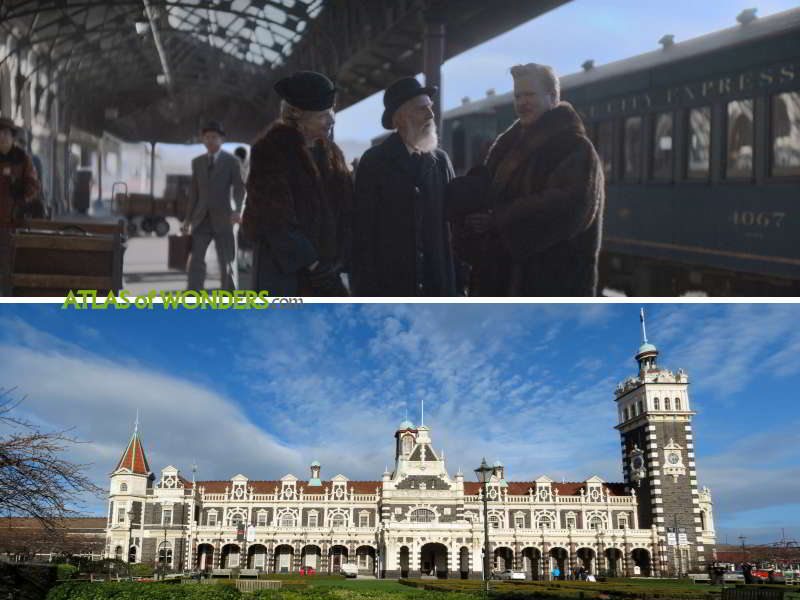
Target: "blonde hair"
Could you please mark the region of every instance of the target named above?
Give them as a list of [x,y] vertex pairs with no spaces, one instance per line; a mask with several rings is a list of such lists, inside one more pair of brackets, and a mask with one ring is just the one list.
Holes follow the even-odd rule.
[[514,79],[536,79],[545,85],[553,96],[557,103],[560,99],[560,82],[552,67],[533,63],[529,63],[524,65],[516,65],[511,68],[511,74]]
[[279,112],[281,120],[288,125],[299,129],[301,120],[306,112],[290,104],[285,100],[281,100]]

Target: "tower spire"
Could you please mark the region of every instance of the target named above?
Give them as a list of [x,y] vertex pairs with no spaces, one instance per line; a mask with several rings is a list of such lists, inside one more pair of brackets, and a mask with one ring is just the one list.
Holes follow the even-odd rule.
[[143,475],[147,475],[151,472],[147,461],[142,443],[138,433],[138,411],[133,434],[123,454],[116,467],[115,471],[124,468],[128,469],[133,473]]
[[421,398],[421,408],[420,427],[424,426],[424,398]]
[[648,342],[646,332],[645,318],[644,313],[643,307],[641,307],[640,310],[640,321],[641,323],[643,344],[649,343]]
[[138,435],[139,417],[139,410],[137,407],[136,413],[136,417],[134,431],[134,436]]

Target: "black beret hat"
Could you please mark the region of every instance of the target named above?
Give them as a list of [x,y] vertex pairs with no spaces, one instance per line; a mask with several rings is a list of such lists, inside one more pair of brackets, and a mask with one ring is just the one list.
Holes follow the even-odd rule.
[[390,85],[385,92],[383,100],[385,108],[382,118],[382,124],[385,129],[394,129],[392,122],[393,115],[402,104],[411,99],[417,96],[424,95],[433,96],[438,92],[438,87],[424,87],[413,77],[406,77],[396,81]]
[[278,81],[274,85],[274,90],[279,96],[291,105],[302,110],[316,111],[327,110],[334,105],[336,89],[332,81],[323,74],[311,71],[300,71]]
[[214,121],[208,121],[201,130],[201,133],[205,133],[208,131],[214,131],[218,133],[222,136],[225,136],[225,132],[223,127],[220,122]]

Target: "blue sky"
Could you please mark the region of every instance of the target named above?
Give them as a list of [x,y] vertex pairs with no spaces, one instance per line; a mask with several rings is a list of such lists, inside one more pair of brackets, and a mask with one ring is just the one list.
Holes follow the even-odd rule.
[[[262,311],[63,311],[58,305],[0,305],[0,387],[14,388],[28,417],[47,428],[74,427],[74,435],[90,442],[73,449],[72,460],[91,464],[90,473],[102,487],[129,439],[137,408],[148,459],[155,473],[172,463],[187,477],[196,459],[201,479],[227,479],[240,472],[253,479],[276,479],[290,472],[306,479],[310,461],[320,459],[324,479],[340,473],[357,480],[376,480],[392,459],[392,435],[406,413],[417,424],[422,399],[435,446],[444,450],[451,474],[462,468],[469,478],[482,457],[505,462],[509,479],[528,481],[542,474],[578,481],[595,474],[609,481],[621,480],[613,387],[637,370],[633,355],[640,342],[638,305],[320,305]],[[796,380],[800,372],[799,305],[668,304],[647,306],[649,339],[660,348],[662,367],[688,369],[691,379],[699,483],[712,488],[720,542],[744,534],[751,541],[773,541],[784,527],[788,538],[800,539],[800,461],[796,443],[800,422],[796,407]],[[104,503],[90,500],[86,511],[102,514]]]

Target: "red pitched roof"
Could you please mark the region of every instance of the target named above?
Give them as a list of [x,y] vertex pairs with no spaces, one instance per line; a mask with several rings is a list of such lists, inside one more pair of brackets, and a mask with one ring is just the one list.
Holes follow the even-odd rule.
[[[382,482],[378,481],[348,481],[345,488],[349,491],[352,489],[356,494],[374,494],[377,488],[382,487]],[[261,494],[265,494],[274,493],[276,486],[280,490],[282,485],[282,481],[272,480],[260,481],[250,480],[246,483],[253,488],[254,493]],[[233,483],[229,480],[214,480],[210,481],[197,481],[195,485],[204,487],[206,493],[224,493],[226,488],[231,489]],[[323,481],[321,486],[309,486],[306,481],[298,480],[296,485],[298,489],[302,487],[305,494],[323,494],[326,489],[330,490],[331,486],[331,481]]]
[[126,449],[115,470],[126,468],[134,473],[144,475],[148,475],[150,470],[138,432],[135,431]]
[[[560,496],[569,496],[580,495],[580,490],[585,486],[585,482],[571,482],[557,483],[555,482],[551,484],[554,491],[557,490]],[[536,482],[518,482],[512,481],[508,483],[508,494],[518,496],[527,495],[530,487],[536,492]],[[611,495],[616,496],[626,495],[624,483],[604,483],[603,486]],[[477,482],[464,482],[465,495],[478,495],[481,484]]]

